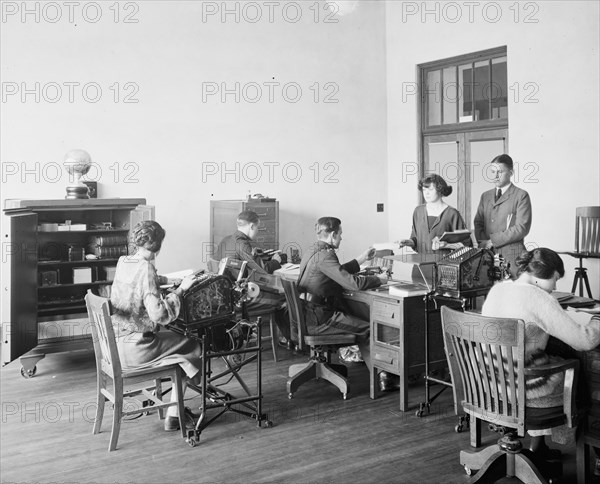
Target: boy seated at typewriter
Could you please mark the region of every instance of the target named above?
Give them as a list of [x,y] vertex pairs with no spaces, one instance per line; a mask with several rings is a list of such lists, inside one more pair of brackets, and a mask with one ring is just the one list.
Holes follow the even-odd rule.
[[[252,272],[272,274],[276,270],[281,268],[281,256],[277,253],[265,258],[263,251],[253,243],[259,233],[260,220],[257,213],[249,209],[240,213],[237,218],[237,229],[235,233],[224,238],[220,243],[214,255],[214,259],[221,260],[225,258],[246,261],[248,274]],[[280,335],[280,345],[287,346],[291,339],[289,321],[286,309],[285,295],[261,290],[260,295],[246,306],[251,317],[258,314],[262,314],[270,309],[275,315],[275,319]]]

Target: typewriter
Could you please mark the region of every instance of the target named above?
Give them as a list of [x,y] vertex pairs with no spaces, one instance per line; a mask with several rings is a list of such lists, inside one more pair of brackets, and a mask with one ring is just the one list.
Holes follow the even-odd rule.
[[195,274],[195,282],[182,296],[182,306],[179,318],[169,325],[169,329],[189,337],[198,338],[204,337],[211,351],[225,351],[236,348],[239,344],[238,338],[246,335],[238,335],[234,329],[237,325],[236,320],[236,305],[242,294],[233,282],[226,276],[210,273]]
[[448,254],[437,262],[434,280],[434,294],[454,298],[468,298],[486,294],[499,277],[495,263],[494,254],[491,250],[467,247],[463,247]]

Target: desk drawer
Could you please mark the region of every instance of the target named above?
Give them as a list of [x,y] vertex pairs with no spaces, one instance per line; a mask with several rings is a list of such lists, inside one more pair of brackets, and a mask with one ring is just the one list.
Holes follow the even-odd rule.
[[397,374],[399,370],[399,351],[396,351],[376,345],[371,349],[371,356],[374,367],[380,368],[386,370],[391,371]]
[[400,326],[402,323],[402,313],[403,309],[401,304],[392,304],[377,299],[373,301],[373,306],[371,310],[371,316],[373,320],[394,324],[396,326]]

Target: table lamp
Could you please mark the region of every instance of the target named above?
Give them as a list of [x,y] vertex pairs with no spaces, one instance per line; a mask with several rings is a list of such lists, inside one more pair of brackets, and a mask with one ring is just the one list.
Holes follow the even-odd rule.
[[85,150],[78,149],[68,151],[64,157],[63,164],[70,177],[69,179],[70,183],[66,188],[67,195],[64,197],[67,199],[89,199],[88,188],[81,180],[82,176],[88,173],[92,165],[91,156]]

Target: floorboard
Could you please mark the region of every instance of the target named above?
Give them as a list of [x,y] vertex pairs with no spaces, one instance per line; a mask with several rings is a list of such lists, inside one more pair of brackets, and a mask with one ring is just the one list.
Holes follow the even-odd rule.
[[[436,401],[429,416],[417,419],[415,411],[425,394],[421,383],[410,385],[409,400],[412,410],[405,413],[398,412],[398,392],[389,393],[376,400],[369,399],[367,368],[361,364],[350,365],[351,392],[345,402],[336,388],[323,381],[311,381],[302,386],[291,400],[287,398],[286,385],[288,365],[305,361],[307,357],[279,349],[280,361],[275,363],[269,350],[263,352],[263,384],[264,408],[275,425],[270,428],[258,428],[253,420],[229,412],[210,425],[201,435],[199,445],[194,448],[187,445],[178,432],[166,433],[155,413],[122,423],[117,451],[107,452],[112,411],[107,408],[102,433],[92,436],[95,395],[95,364],[91,351],[51,354],[39,362],[36,376],[30,379],[21,378],[18,360],[0,369],[2,412],[0,444],[1,483],[190,483],[329,483],[333,484],[360,483],[464,483],[467,479],[458,461],[459,451],[469,445],[469,432],[456,433],[451,391],[444,392]],[[559,446],[565,455],[565,474],[562,483],[575,482],[574,446]],[[484,429],[484,442],[491,443],[498,437]],[[196,406],[199,398],[189,391],[187,405]],[[238,388],[232,383],[223,386],[235,395],[239,394]],[[253,379],[246,374],[248,384]]]

